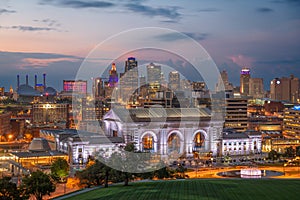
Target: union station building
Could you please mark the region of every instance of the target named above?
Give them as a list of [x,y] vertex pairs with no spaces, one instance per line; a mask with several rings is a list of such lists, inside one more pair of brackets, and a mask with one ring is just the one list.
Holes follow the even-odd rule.
[[133,108],[129,109],[121,108],[113,108],[103,117],[103,126],[105,134],[110,137],[123,137],[125,143],[134,142],[138,151],[155,153],[163,157],[182,155],[187,157],[191,157],[196,154],[205,154],[210,153],[214,156],[218,156],[221,151],[221,147],[220,144],[221,140],[223,125],[222,121],[211,120],[211,113],[209,109],[205,108],[165,108],[156,107],[152,108]]

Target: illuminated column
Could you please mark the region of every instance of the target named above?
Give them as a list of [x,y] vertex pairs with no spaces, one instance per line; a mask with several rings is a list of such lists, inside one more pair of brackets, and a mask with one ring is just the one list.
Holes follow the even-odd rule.
[[187,128],[184,130],[185,134],[185,140],[186,148],[186,152],[188,156],[191,156],[193,151],[192,152],[193,140],[193,131],[189,128]]
[[166,130],[162,128],[160,131],[160,139],[161,137],[160,142],[160,151],[161,155],[167,155],[167,132]]

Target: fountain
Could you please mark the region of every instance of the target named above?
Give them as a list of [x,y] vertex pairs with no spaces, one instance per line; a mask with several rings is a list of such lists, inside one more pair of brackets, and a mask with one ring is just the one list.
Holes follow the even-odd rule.
[[251,167],[249,168],[241,169],[240,172],[240,177],[243,178],[260,178],[262,177],[262,173],[260,169],[256,168],[251,168]]

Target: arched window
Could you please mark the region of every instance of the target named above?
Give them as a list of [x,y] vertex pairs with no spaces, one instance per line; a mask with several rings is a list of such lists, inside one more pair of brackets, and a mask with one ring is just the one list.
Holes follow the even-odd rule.
[[143,150],[153,150],[154,148],[154,140],[152,135],[150,134],[146,134],[142,139],[143,146]]
[[171,152],[175,151],[179,153],[180,151],[180,138],[177,133],[172,133],[168,138],[168,151]]
[[196,148],[196,149],[204,147],[204,143],[205,139],[204,135],[200,132],[198,132],[195,136],[193,142],[194,140],[194,148]]

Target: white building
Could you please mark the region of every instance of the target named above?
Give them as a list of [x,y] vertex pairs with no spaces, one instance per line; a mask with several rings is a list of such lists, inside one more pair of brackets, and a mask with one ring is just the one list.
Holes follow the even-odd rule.
[[262,133],[254,131],[238,132],[232,129],[224,129],[223,133],[222,142],[222,155],[228,155],[232,156],[236,155],[245,155],[256,154],[261,153],[262,145],[262,141],[261,134]]
[[116,136],[124,138],[125,143],[134,142],[136,145],[137,150],[154,153],[164,157],[172,156],[173,154],[180,155],[193,156],[193,152],[203,153],[212,151],[213,155],[217,155],[223,124],[221,121],[211,121],[211,117],[210,110],[205,108],[167,108],[156,107],[152,108],[139,108],[133,109],[115,108],[110,110],[104,117],[104,127],[106,135],[112,137],[116,137]]
[[120,145],[124,145],[122,138],[118,137],[113,138],[98,134],[84,131],[79,131],[72,129],[48,130],[41,130],[41,136],[47,139],[52,144],[54,140],[55,145],[53,145],[56,150],[68,154],[69,160],[70,165],[83,164],[87,163],[90,156],[93,156],[100,151],[103,152],[103,157],[109,157],[112,153],[116,151]]

